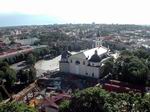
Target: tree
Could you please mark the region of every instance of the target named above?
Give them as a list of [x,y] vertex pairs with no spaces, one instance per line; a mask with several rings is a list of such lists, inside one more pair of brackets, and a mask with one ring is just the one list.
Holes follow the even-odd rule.
[[139,58],[143,58],[144,59],[148,58],[148,57],[150,54],[149,52],[144,49],[138,49],[134,51],[133,54]]
[[33,82],[36,78],[36,68],[35,70],[34,66],[32,66],[29,71],[29,82]]
[[[88,88],[84,90],[78,92],[74,94],[70,102],[71,103],[66,103],[65,106],[61,106],[60,111],[61,112],[104,112],[107,110],[104,107],[105,100],[105,96],[107,93],[107,92],[100,88],[96,87],[92,88]],[[65,109],[63,108],[67,108],[68,109]],[[69,110],[68,107],[69,105]]]
[[[140,59],[134,56],[122,56],[118,59],[117,60],[115,64],[117,66],[117,70],[119,79],[120,80],[136,84],[145,84],[146,80],[147,82],[148,72],[149,74],[148,68]],[[119,75],[120,74],[122,75]]]
[[0,79],[3,79],[5,75],[3,71],[0,70]]
[[39,112],[34,108],[32,108],[22,103],[8,103],[4,104],[1,104],[0,107],[0,112]]
[[9,66],[7,62],[4,62],[0,61],[0,68],[4,66],[6,67],[10,67]]
[[24,72],[24,70],[20,70],[18,74],[19,74],[20,83],[21,82],[26,84],[27,82],[28,84],[29,78],[29,71],[25,70]]
[[5,73],[4,79],[6,79],[6,85],[11,86],[13,83],[14,85],[14,83],[16,80],[16,71],[10,68],[7,68],[6,72]]
[[27,57],[26,62],[31,65],[34,65],[36,61],[36,57],[32,54],[29,54]]
[[60,105],[59,108],[61,112],[69,112],[69,106],[70,102],[67,100],[63,101]]
[[108,75],[108,74],[113,72],[113,68],[114,62],[113,64],[113,59],[111,60],[106,61],[102,67],[101,68],[100,73],[101,71],[101,76],[103,77],[107,75]]
[[118,93],[112,92],[110,93],[98,87],[91,87],[77,92],[73,95],[70,101],[65,101],[60,104],[60,112],[149,112],[150,110],[150,95],[148,94],[143,95],[139,93],[135,93],[131,92],[127,93]]

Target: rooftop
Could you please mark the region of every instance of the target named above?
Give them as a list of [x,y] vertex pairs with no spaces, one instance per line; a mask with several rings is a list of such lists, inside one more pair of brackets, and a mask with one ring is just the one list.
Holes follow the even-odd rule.
[[76,54],[69,57],[74,58],[87,59],[89,60],[91,58],[94,53],[95,55],[95,52],[96,50],[99,57],[101,55],[107,53],[107,51],[108,49],[102,46],[100,47],[98,47],[87,50]]

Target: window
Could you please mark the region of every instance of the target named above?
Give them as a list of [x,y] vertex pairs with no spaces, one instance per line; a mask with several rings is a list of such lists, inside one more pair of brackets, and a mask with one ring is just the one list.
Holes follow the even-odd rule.
[[85,61],[83,61],[83,65],[85,65]]
[[81,62],[77,60],[75,63],[77,65],[81,64],[79,63]]
[[92,73],[92,77],[94,77],[94,73]]

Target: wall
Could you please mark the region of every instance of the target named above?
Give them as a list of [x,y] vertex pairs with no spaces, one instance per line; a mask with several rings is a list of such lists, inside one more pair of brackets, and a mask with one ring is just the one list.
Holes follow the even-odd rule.
[[68,73],[69,71],[69,63],[65,63],[60,61],[59,64],[60,71],[63,72]]
[[[100,68],[98,67],[87,66],[88,64],[88,60],[85,60],[74,58],[70,59],[69,58],[69,62],[71,62],[72,59],[72,63],[70,63],[69,64],[69,72],[73,74],[86,76],[91,77],[99,78]],[[75,63],[77,60],[81,63],[77,65]],[[85,63],[85,64],[82,63],[86,62]]]

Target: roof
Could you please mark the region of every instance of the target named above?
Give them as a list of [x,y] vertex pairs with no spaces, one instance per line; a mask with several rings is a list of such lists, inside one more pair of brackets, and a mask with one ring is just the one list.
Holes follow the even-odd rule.
[[96,54],[92,55],[92,56],[89,61],[92,62],[100,62],[101,60],[101,58]]
[[70,56],[70,58],[75,58],[84,59],[88,59],[89,60],[93,55],[93,53],[94,55],[96,50],[99,57],[100,56],[103,54],[107,53],[107,51],[108,49],[102,46],[100,47],[93,48],[82,52],[81,52],[74,55]]
[[64,51],[61,56],[61,58],[65,59],[66,58],[69,56],[71,56],[71,53],[67,52],[69,51]]

